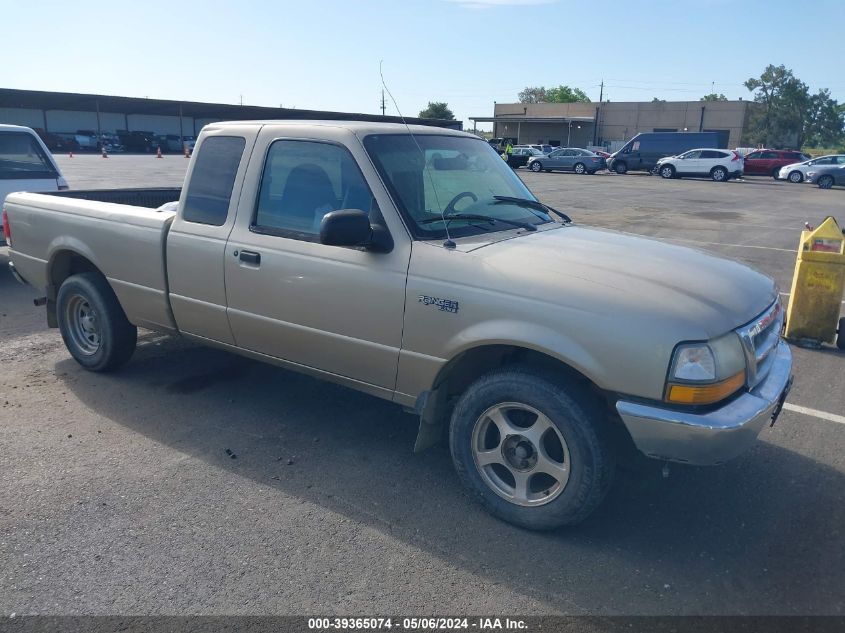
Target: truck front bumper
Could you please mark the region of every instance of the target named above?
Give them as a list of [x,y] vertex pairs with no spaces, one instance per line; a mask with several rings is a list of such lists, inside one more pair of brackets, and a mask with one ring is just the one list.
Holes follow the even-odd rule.
[[765,379],[753,389],[737,397],[718,409],[704,413],[687,412],[622,400],[617,402],[616,407],[637,448],[647,456],[659,459],[701,465],[720,464],[739,455],[751,446],[764,426],[778,416],[792,383],[792,355],[788,345],[782,340],[774,351],[775,357],[770,370]]

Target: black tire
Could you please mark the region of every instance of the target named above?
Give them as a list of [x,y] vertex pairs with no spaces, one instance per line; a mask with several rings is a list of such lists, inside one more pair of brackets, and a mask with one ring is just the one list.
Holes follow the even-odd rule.
[[[527,367],[511,367],[493,371],[476,380],[459,399],[452,416],[450,428],[450,448],[456,470],[462,482],[491,514],[503,520],[528,529],[542,530],[580,523],[600,504],[609,489],[615,468],[615,456],[606,437],[602,407],[584,396],[586,391],[575,387],[566,377],[538,373]],[[569,461],[568,479],[553,492],[550,502],[543,499],[544,490],[532,491],[539,475],[545,476],[539,470],[535,449],[534,465],[525,469],[528,495],[540,495],[533,505],[520,505],[508,500],[485,479],[493,470],[484,469],[506,468],[514,482],[513,471],[498,463],[480,467],[476,465],[474,445],[478,440],[476,432],[480,425],[489,424],[492,418],[485,413],[505,403],[532,408],[546,417],[551,424],[540,438],[564,438]],[[505,445],[508,438],[519,441],[520,436],[510,434],[503,436],[494,431],[500,449],[501,461],[512,458]]]
[[666,179],[670,179],[676,177],[676,171],[673,165],[664,165],[660,167],[659,172],[662,178]]
[[543,170],[542,163],[538,161],[535,161],[531,163],[530,170],[535,173],[538,173]]
[[578,162],[573,167],[574,174],[575,173],[579,175],[582,175],[586,173],[586,167],[584,163]]
[[88,370],[102,372],[114,370],[127,362],[134,352],[137,339],[137,328],[129,322],[114,293],[105,278],[99,273],[87,272],[70,276],[62,283],[57,296],[57,313],[59,328],[67,349],[77,362]]
[[627,173],[628,169],[627,164],[623,162],[616,162],[614,165],[614,171],[618,174],[622,175]]
[[803,182],[804,178],[803,173],[797,170],[788,173],[787,180],[792,183],[799,183]]
[[779,176],[780,168],[776,168],[772,171],[771,175],[773,179],[778,180],[779,180]]
[[726,182],[729,180],[729,176],[728,172],[726,168],[721,166],[716,166],[711,170],[710,175],[712,180],[718,182]]
[[845,350],[845,317],[839,318],[838,327],[838,334],[836,342],[837,347],[841,350]]
[[834,182],[834,178],[830,175],[823,175],[818,178],[817,182],[819,189],[832,189]]

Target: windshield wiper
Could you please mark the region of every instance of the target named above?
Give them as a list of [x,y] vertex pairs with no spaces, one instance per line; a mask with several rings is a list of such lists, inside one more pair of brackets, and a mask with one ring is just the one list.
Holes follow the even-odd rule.
[[505,203],[512,203],[518,205],[553,213],[561,218],[566,223],[571,223],[572,221],[570,217],[564,213],[538,201],[531,199],[496,195],[492,197],[498,202]]
[[522,228],[529,231],[537,231],[536,226],[532,223],[477,214],[457,213],[440,216],[439,217],[426,219],[419,222],[421,224],[428,224],[441,221],[447,222],[453,220],[477,220],[491,222],[489,223],[499,222]]

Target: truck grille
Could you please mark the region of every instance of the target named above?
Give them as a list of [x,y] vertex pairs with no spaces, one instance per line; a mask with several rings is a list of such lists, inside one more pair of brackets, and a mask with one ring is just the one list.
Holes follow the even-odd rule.
[[747,385],[749,389],[753,388],[765,378],[769,371],[774,358],[772,353],[778,345],[783,327],[784,315],[780,300],[778,299],[760,315],[750,322],[737,330],[741,340],[746,357],[747,375]]

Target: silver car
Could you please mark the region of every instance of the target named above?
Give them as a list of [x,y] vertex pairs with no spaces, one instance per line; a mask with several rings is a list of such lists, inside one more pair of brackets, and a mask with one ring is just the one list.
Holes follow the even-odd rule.
[[547,156],[535,157],[530,158],[527,167],[534,172],[559,170],[572,171],[578,174],[592,174],[599,170],[606,168],[606,159],[588,150],[579,148],[560,148]]
[[806,161],[787,165],[781,168],[778,174],[778,179],[783,180],[787,180],[793,183],[800,183],[804,181],[810,171],[816,171],[818,167],[829,166],[845,165],[845,155],[841,154],[839,155],[828,155],[816,158]]
[[845,186],[845,164],[841,165],[827,165],[815,168],[807,173],[807,182],[817,184],[820,189],[829,189],[836,185]]

